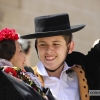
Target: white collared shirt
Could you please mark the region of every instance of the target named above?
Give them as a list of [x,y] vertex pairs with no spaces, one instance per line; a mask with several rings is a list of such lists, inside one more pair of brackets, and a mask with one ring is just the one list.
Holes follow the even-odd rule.
[[78,79],[76,73],[74,72],[67,74],[66,73],[66,69],[67,71],[70,67],[66,64],[66,61],[64,64],[64,68],[60,76],[60,79],[59,79],[55,77],[49,77],[48,73],[47,72],[42,63],[43,62],[39,62],[37,66],[38,68],[37,70],[39,74],[43,76],[44,82],[44,84],[45,88],[49,87],[53,95],[56,99],[57,100],[80,100],[79,91],[78,83]]

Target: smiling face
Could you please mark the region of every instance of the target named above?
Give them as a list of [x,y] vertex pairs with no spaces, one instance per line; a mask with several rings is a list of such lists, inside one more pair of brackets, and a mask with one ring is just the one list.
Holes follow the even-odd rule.
[[39,38],[37,40],[37,46],[39,58],[47,69],[51,70],[55,70],[56,69],[62,64],[65,59],[69,49],[70,43],[67,44],[63,36],[51,36],[53,37]]
[[16,47],[16,51],[14,55],[11,60],[11,62],[13,65],[14,66],[18,67],[22,69],[24,69],[24,66],[25,58],[20,45],[17,41],[15,43]]

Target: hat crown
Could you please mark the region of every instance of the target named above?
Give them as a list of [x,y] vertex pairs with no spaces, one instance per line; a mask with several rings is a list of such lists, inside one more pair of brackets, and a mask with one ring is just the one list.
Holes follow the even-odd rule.
[[62,35],[66,35],[70,34],[74,32],[76,32],[80,30],[86,26],[84,25],[78,25],[70,26],[70,24],[69,15],[66,13],[62,13],[64,14],[57,14],[42,16],[37,17],[34,19],[35,27],[35,32],[34,34],[24,35],[26,36],[21,36],[21,38],[26,39],[40,38],[54,36]]
[[54,14],[56,15],[52,15],[44,16],[36,17],[34,21],[35,23],[35,32],[41,32],[52,31],[59,30],[70,29],[70,25],[69,16],[68,14]]

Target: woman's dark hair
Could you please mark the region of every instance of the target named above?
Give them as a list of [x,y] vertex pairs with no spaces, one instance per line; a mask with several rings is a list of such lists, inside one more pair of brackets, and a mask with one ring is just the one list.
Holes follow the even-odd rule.
[[14,55],[16,51],[16,48],[15,41],[11,40],[3,40],[1,41],[0,42],[0,58],[6,59],[7,60],[11,60]]

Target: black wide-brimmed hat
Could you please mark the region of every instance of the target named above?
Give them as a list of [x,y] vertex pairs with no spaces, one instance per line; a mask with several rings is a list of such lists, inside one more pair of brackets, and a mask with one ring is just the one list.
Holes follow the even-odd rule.
[[78,25],[70,26],[70,23],[69,16],[66,12],[65,14],[58,14],[43,16],[36,17],[34,20],[35,24],[35,32],[34,34],[30,34],[22,36],[21,37],[21,38],[26,39],[39,38],[53,36],[62,35],[66,35],[80,30],[86,26],[84,25]]

